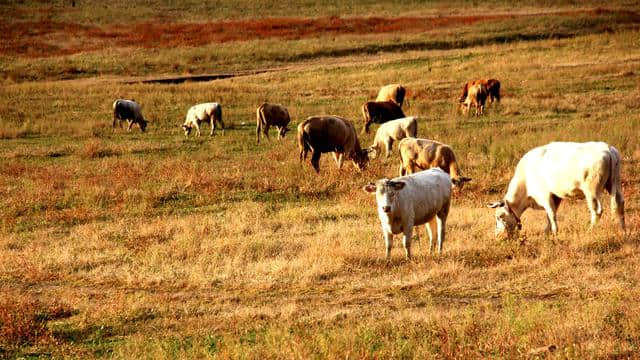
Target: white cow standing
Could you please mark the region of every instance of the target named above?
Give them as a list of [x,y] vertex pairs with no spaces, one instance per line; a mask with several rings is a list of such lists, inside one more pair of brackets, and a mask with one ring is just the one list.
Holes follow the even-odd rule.
[[411,239],[414,226],[425,224],[429,237],[429,252],[432,252],[434,237],[437,233],[437,250],[441,253],[445,235],[445,227],[450,205],[452,184],[449,175],[439,168],[434,168],[409,175],[395,178],[390,180],[385,178],[364,186],[363,191],[376,194],[378,213],[386,246],[386,259],[390,259],[393,235],[403,233],[403,243],[407,259],[411,259]]
[[215,125],[216,122],[220,124],[224,133],[224,124],[222,120],[222,111],[220,103],[210,102],[212,103],[203,103],[192,106],[188,111],[186,117],[185,122],[182,127],[187,137],[195,126],[197,136],[200,136],[200,125],[203,121],[209,123],[211,127],[210,135],[214,135]]
[[503,200],[489,204],[489,208],[496,208],[496,237],[505,234],[511,235],[515,229],[521,229],[520,217],[527,208],[544,209],[547,214],[547,231],[557,234],[556,212],[562,199],[583,193],[591,214],[591,228],[602,214],[601,195],[605,188],[611,196],[612,213],[617,214],[621,229],[625,228],[623,195],[621,185],[621,158],[617,149],[603,142],[588,142],[584,143],[566,142],[552,142],[552,143],[532,149],[522,157],[518,164],[505,196]]
[[386,158],[389,158],[394,141],[399,141],[405,138],[410,137],[415,138],[417,135],[417,123],[418,117],[413,116],[390,121],[382,124],[378,129],[373,143],[369,148],[372,158],[376,158],[383,148],[386,150]]

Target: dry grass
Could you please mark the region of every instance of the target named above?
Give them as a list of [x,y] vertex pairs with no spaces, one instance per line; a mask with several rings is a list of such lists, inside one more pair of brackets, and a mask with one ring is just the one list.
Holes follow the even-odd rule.
[[[370,54],[324,55],[305,62],[282,60],[287,70],[204,83],[162,84],[124,84],[105,78],[7,84],[0,89],[0,294],[0,357],[40,356],[90,358],[525,358],[534,349],[556,349],[538,357],[563,358],[636,358],[640,341],[640,256],[638,195],[640,149],[637,142],[640,96],[638,31],[621,29],[612,33],[435,50],[411,49]],[[415,260],[404,262],[397,238],[391,263],[386,262],[373,198],[360,189],[364,183],[397,174],[397,158],[375,161],[361,174],[350,163],[338,171],[329,155],[321,158],[321,174],[316,175],[308,164],[300,164],[293,135],[255,145],[255,106],[266,100],[288,105],[294,125],[311,115],[332,112],[354,120],[360,129],[360,105],[374,96],[380,85],[399,81],[410,90],[407,115],[422,115],[418,135],[451,144],[471,182],[454,200],[442,256],[428,255],[424,228],[414,243]],[[564,201],[558,215],[560,233],[555,239],[544,236],[544,213],[529,210],[523,217],[524,231],[517,239],[497,241],[493,237],[494,215],[484,204],[502,196],[519,157],[530,148],[554,140],[586,141],[594,139],[608,141],[623,153],[623,180],[629,232],[620,236],[607,208],[600,226],[588,232],[588,212],[583,200]],[[465,118],[455,111],[455,101],[464,80],[488,76],[501,79],[505,98],[482,118]],[[178,127],[191,103],[221,101],[227,131],[222,135],[185,138]],[[150,122],[147,133],[111,128],[111,102],[116,97],[136,98]],[[258,51],[282,51],[287,48],[320,49],[328,38],[247,42]],[[401,42],[423,34],[352,35],[337,38],[341,44],[359,45],[394,36]],[[482,22],[459,28],[461,32],[492,29]],[[373,140],[372,134],[360,139],[365,146]],[[167,55],[191,51],[171,48]]]

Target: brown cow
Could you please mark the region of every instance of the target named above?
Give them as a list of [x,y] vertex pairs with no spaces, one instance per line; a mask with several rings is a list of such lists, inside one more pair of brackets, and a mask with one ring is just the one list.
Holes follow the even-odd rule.
[[495,79],[477,79],[479,80],[470,81],[464,84],[461,96],[460,95],[459,102],[461,103],[465,101],[467,97],[469,87],[470,87],[476,84],[482,84],[486,86],[491,104],[496,100],[500,103],[500,81]]
[[388,101],[392,101],[402,107],[404,99],[406,92],[405,88],[399,84],[391,84],[382,87],[379,91],[377,97],[375,101],[377,102]]
[[282,139],[289,130],[288,125],[290,121],[290,117],[288,111],[284,106],[277,104],[263,103],[256,110],[257,119],[256,138],[258,144],[260,141],[260,132],[263,131],[263,136],[269,138],[268,133],[270,126],[275,126],[278,130],[278,140]]
[[465,183],[471,180],[471,178],[461,176],[454,152],[448,145],[432,140],[417,138],[404,138],[398,144],[401,160],[399,175],[402,176],[431,168],[438,167],[450,175],[454,186],[461,189]]
[[304,122],[298,125],[298,132],[297,136],[300,153],[300,161],[306,160],[308,151],[312,151],[311,163],[315,171],[319,173],[319,160],[322,153],[332,152],[339,169],[343,166],[344,155],[354,163],[360,170],[364,170],[369,159],[367,150],[361,149],[354,126],[352,122],[343,118],[336,116],[326,115],[324,116],[315,116],[307,118]]
[[474,106],[476,110],[475,114],[476,116],[483,115],[484,111],[485,104],[488,92],[484,84],[479,83],[473,85],[469,88],[467,96],[464,102],[460,104],[464,111],[468,116],[471,106]]
[[363,104],[362,111],[365,124],[363,131],[368,133],[371,123],[376,123],[381,124],[388,121],[406,117],[399,105],[392,101],[374,102],[370,101]]

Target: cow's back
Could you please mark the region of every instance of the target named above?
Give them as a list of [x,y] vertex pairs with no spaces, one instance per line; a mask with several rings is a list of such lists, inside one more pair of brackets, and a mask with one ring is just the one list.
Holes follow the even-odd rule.
[[609,147],[605,142],[574,143],[570,142],[555,142],[533,149],[523,156],[516,169],[517,175],[525,178],[527,190],[531,195],[542,194],[549,192],[561,197],[576,195],[583,183],[596,181],[602,187],[609,178],[611,166],[611,155]]
[[401,197],[398,200],[407,204],[411,204],[416,224],[420,224],[426,222],[442,209],[449,206],[450,202],[452,185],[450,176],[439,168],[433,168],[427,170],[404,176],[393,179],[393,181],[404,181],[406,184],[404,190],[398,193]]
[[299,126],[305,134],[312,148],[317,151],[326,152],[331,152],[337,150],[341,151],[347,147],[351,146],[355,138],[355,129],[352,123],[345,119],[335,116],[315,116],[307,118],[304,123]]

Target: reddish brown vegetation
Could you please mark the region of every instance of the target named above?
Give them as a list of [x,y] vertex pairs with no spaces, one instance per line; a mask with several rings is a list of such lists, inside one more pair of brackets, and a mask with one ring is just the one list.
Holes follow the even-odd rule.
[[[271,18],[255,20],[240,20],[216,22],[200,24],[155,22],[113,26],[103,28],[99,27],[45,20],[36,22],[30,21],[20,22],[0,21],[0,54],[16,56],[43,57],[62,55],[111,47],[122,47],[133,46],[149,48],[157,48],[181,46],[199,46],[205,44],[271,38],[296,39],[322,35],[367,34],[402,32],[422,32],[444,27],[467,25],[482,21],[492,21],[526,15],[515,15],[504,14],[489,16],[397,17],[393,18],[375,17],[360,17],[346,18],[334,17],[312,18]],[[568,15],[563,12],[557,15]]]

